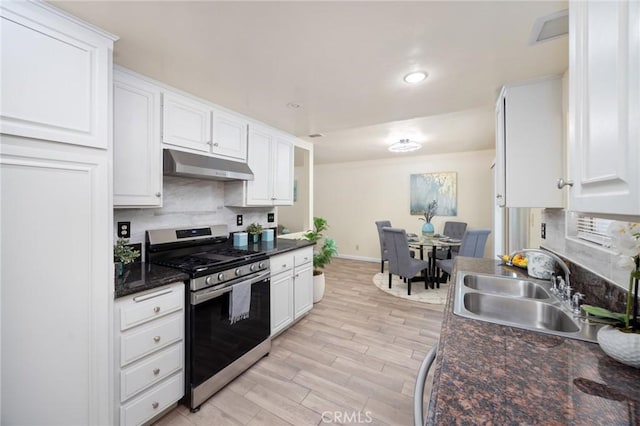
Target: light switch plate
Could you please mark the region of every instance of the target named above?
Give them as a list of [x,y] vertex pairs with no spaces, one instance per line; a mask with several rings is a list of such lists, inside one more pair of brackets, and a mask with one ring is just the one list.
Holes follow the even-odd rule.
[[236,218],[236,222],[237,226],[242,226],[243,224],[243,215],[237,215]]

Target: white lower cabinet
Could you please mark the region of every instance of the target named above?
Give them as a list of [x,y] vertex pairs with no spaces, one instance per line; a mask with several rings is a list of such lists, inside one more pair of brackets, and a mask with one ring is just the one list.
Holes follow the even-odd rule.
[[271,335],[274,336],[280,333],[305,314],[313,308],[313,279],[312,264],[313,250],[311,246],[273,256],[271,260],[271,290],[270,294],[271,300]]
[[116,341],[116,371],[117,369],[116,399],[119,410],[120,425],[125,426],[142,424],[150,420],[181,399],[184,393],[184,283],[180,282],[116,300],[115,307]]

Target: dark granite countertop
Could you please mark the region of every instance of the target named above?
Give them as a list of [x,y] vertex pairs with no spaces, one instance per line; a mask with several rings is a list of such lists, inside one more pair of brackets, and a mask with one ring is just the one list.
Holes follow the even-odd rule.
[[139,262],[126,265],[122,276],[116,277],[115,288],[115,298],[121,297],[173,283],[186,280],[189,278],[188,274],[175,269],[153,264]]
[[[135,263],[125,266],[123,275],[120,277],[116,277],[115,288],[115,299],[136,293],[180,281],[184,281],[189,279],[189,275],[178,270],[158,265],[141,262],[142,263]],[[258,243],[249,245],[249,249],[266,252],[270,256],[286,252],[313,245],[314,243],[304,240],[296,240],[279,238],[273,241],[262,241]]]
[[[439,347],[435,363],[432,391],[429,404],[428,424],[516,424],[627,425],[640,424],[640,370],[619,363],[606,355],[597,344],[570,339],[464,318],[453,314],[453,289],[456,285],[451,285],[442,325]],[[516,273],[526,276],[525,272],[513,267],[502,266],[498,260],[457,257],[456,270],[495,274]]]

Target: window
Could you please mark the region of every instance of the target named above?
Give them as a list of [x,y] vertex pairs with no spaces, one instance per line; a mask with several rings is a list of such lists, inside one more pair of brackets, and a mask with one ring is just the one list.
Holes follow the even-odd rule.
[[585,240],[604,247],[608,247],[610,245],[611,237],[607,233],[607,229],[613,221],[611,220],[581,215],[578,215],[576,219],[576,224],[577,238]]

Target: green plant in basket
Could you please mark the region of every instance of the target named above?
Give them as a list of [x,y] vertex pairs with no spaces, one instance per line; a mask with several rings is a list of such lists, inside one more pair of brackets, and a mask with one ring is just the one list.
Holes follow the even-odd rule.
[[316,243],[313,259],[314,275],[320,275],[322,268],[331,262],[333,256],[337,254],[337,247],[335,242],[332,238],[326,237],[321,233],[328,228],[328,225],[326,219],[319,217],[314,217],[314,228],[308,231],[304,234],[304,238],[312,242]]

